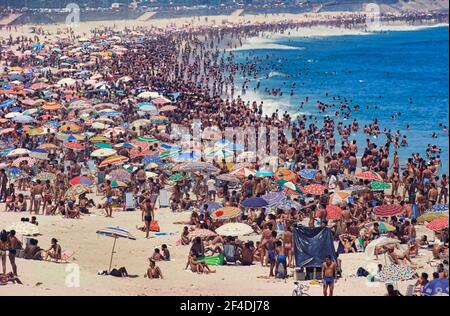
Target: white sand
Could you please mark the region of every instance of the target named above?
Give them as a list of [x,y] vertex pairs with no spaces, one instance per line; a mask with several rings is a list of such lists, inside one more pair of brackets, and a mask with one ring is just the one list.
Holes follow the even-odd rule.
[[[268,268],[263,268],[257,265],[251,267],[231,266],[217,267],[217,273],[210,275],[197,275],[184,270],[188,251],[188,246],[174,246],[184,225],[173,225],[174,221],[189,219],[189,213],[173,214],[167,209],[161,209],[155,214],[163,232],[175,233],[175,235],[154,238],[146,240],[142,232],[134,228],[142,224],[140,212],[116,212],[113,219],[106,219],[99,210],[93,215],[84,217],[80,220],[63,219],[59,216],[38,216],[41,236],[37,237],[40,246],[44,248],[50,246],[50,239],[56,237],[64,250],[71,250],[75,252],[72,262],[78,265],[80,273],[80,287],[68,287],[66,282],[71,274],[66,268],[73,269],[74,266],[45,262],[17,259],[19,275],[25,286],[16,285],[0,286],[0,296],[16,295],[166,295],[291,295],[293,287],[292,278],[288,282],[271,280],[258,279],[257,276],[268,275]],[[312,14],[307,15],[297,15],[245,16],[209,17],[209,23],[204,20],[180,19],[153,20],[148,22],[136,21],[120,21],[81,23],[74,31],[78,34],[87,33],[91,28],[106,25],[115,25],[119,28],[147,25],[145,26],[164,27],[174,24],[178,26],[185,25],[215,24],[227,20],[234,23],[249,21],[260,22],[278,21],[287,19],[302,20],[313,18]],[[351,277],[360,266],[368,268],[368,263],[362,254],[341,255],[345,277],[337,282],[335,295],[382,295],[386,292],[383,284],[367,285],[364,278]],[[117,245],[113,263],[115,267],[125,266],[130,274],[137,274],[139,278],[125,279],[97,275],[97,271],[108,268],[113,239],[96,235],[96,230],[107,226],[119,226],[127,229],[139,238],[135,241],[119,239]],[[153,253],[153,249],[164,243],[168,244],[174,261],[159,263],[164,276],[164,280],[149,280],[143,278],[147,265],[147,258]],[[300,29],[301,36],[317,36],[351,34],[360,34],[362,30],[346,30],[322,27],[316,27],[309,29]],[[4,204],[0,209],[0,227],[5,227],[20,220],[25,214],[3,212]],[[20,26],[12,35],[30,35],[30,26]],[[57,29],[62,29],[65,25],[46,25],[45,29],[55,33]],[[321,295],[321,287],[315,286],[308,291],[312,295]],[[407,285],[415,281],[400,283],[399,288],[404,292]],[[0,37],[7,37],[10,33],[2,29]],[[314,16],[314,18],[327,18],[328,13]],[[429,254],[419,260],[424,263]],[[408,25],[401,28],[408,29]]]

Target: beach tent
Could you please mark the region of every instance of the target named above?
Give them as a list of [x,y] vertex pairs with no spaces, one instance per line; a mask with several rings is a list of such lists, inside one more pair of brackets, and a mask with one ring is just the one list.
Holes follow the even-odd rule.
[[325,260],[326,256],[331,256],[332,260],[336,262],[338,256],[333,243],[333,233],[328,227],[311,228],[301,225],[293,225],[294,243],[294,253],[296,265],[297,268],[320,268]]

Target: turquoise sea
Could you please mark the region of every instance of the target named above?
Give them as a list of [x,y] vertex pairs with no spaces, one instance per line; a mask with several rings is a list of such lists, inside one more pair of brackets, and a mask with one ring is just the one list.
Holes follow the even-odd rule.
[[[330,108],[325,114],[318,111],[316,104],[317,100],[329,104],[339,104],[337,96],[351,100],[353,105],[359,105],[361,109],[354,112],[344,124],[350,124],[353,119],[357,119],[361,127],[371,123],[372,119],[377,118],[381,129],[389,129],[394,133],[397,129],[408,138],[409,146],[397,149],[403,162],[413,153],[418,152],[424,155],[428,144],[437,144],[442,150],[441,157],[443,161],[442,173],[448,173],[449,143],[448,132],[443,132],[443,126],[449,127],[449,40],[448,25],[412,31],[391,31],[367,35],[356,35],[307,38],[285,38],[274,41],[274,44],[283,45],[268,49],[263,48],[235,51],[237,63],[256,59],[260,72],[256,78],[252,78],[243,98],[249,100],[262,99],[268,111],[277,109],[281,112],[287,111],[293,115],[304,114],[318,116],[319,122],[324,114],[333,116],[337,108]],[[360,148],[364,146],[367,136],[361,130],[350,137],[358,141]],[[265,88],[282,88],[283,96],[273,97],[264,92]],[[386,136],[382,135],[375,141],[384,144]],[[309,100],[300,110],[299,106],[307,95]],[[245,79],[241,77],[236,84],[240,87]],[[259,80],[261,86],[255,93],[254,89]],[[289,95],[295,81],[294,96]],[[431,136],[433,131],[438,135],[434,140]],[[408,123],[411,129],[406,130]]]

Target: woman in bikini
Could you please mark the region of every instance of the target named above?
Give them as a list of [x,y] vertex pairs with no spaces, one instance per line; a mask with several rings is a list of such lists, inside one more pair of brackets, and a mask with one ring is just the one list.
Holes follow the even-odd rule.
[[285,226],[288,228],[282,234],[281,239],[283,243],[284,253],[287,256],[288,260],[288,266],[292,268],[294,267],[293,260],[293,237],[292,230],[291,226]]

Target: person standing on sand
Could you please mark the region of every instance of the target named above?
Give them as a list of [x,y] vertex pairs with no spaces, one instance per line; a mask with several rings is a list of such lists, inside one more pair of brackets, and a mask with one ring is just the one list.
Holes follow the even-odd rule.
[[145,227],[146,237],[147,239],[149,237],[150,227],[151,223],[154,218],[154,204],[152,203],[150,198],[146,198],[142,204],[141,206],[142,210],[142,219],[145,223]]
[[[322,265],[322,272],[323,288],[323,292],[324,296],[333,296],[335,280],[336,278],[337,269],[336,268],[336,264],[331,260],[331,256],[327,255],[325,261]],[[328,294],[328,290],[329,288],[329,292]]]
[[17,248],[19,243],[17,238],[16,237],[16,232],[13,230],[11,230],[7,238],[8,247],[9,251],[9,258],[10,262],[13,272],[14,275],[17,276],[17,266],[15,262],[16,255],[17,253]]
[[104,207],[106,212],[106,217],[112,217],[112,211],[113,213],[112,204],[113,199],[112,198],[113,194],[110,180],[107,180],[105,186],[104,190],[105,198],[106,199]]

